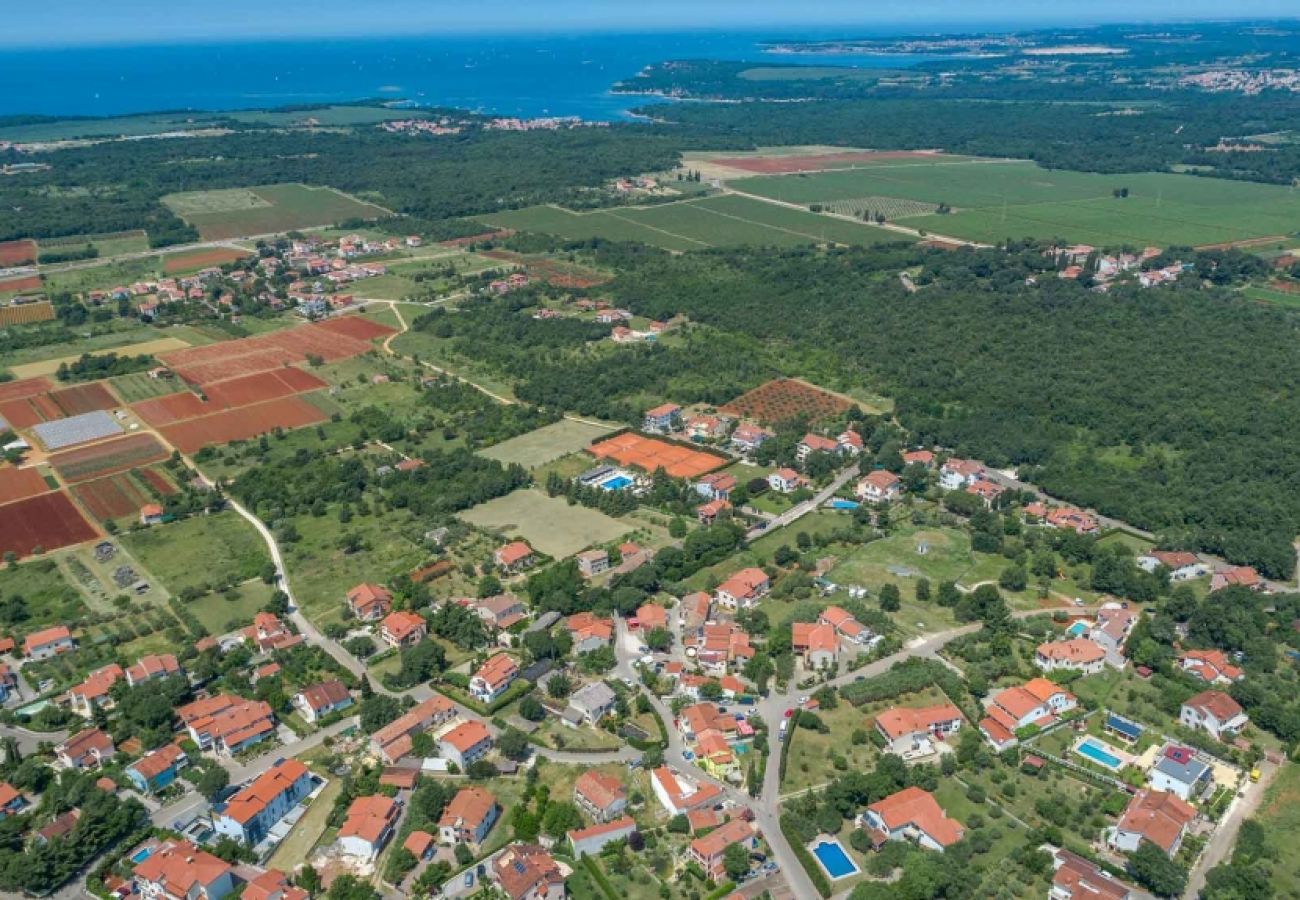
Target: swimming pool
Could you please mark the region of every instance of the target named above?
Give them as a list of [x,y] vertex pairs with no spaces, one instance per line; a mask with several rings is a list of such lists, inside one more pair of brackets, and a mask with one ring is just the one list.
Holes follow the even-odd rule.
[[849,510],[855,509],[859,507],[859,503],[856,501],[845,499],[834,499],[830,501],[830,507],[834,509]]
[[1122,765],[1122,759],[1107,751],[1098,743],[1091,739],[1086,739],[1078,744],[1075,748],[1075,752],[1111,770],[1118,770]]
[[131,861],[137,865],[143,862],[151,856],[153,851],[153,847],[143,847],[130,857]]
[[860,871],[837,840],[823,839],[813,846],[811,850],[831,879],[836,880],[855,874]]
[[750,749],[749,745],[744,743],[738,743],[730,745],[734,753],[738,755],[744,755],[748,753]]
[[601,483],[600,487],[605,490],[612,491],[622,490],[632,484],[632,478],[628,476],[620,474],[612,477]]
[[1084,621],[1079,621],[1071,625],[1067,632],[1068,635],[1074,638],[1080,637],[1090,629]]

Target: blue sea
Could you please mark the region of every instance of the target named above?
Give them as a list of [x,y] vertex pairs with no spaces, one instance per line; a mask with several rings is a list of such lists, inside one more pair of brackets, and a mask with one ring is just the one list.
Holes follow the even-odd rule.
[[759,41],[842,36],[825,34],[749,34],[698,32],[686,34],[659,33],[509,36],[441,36],[332,39],[141,46],[99,46],[0,50],[0,115],[21,114],[106,116],[158,111],[247,109],[383,98],[515,116],[577,116],[593,121],[625,119],[628,109],[649,102],[643,97],[610,94],[610,85],[657,61],[679,58],[707,58],[788,64],[902,68],[932,57],[891,55],[829,56],[763,54]]

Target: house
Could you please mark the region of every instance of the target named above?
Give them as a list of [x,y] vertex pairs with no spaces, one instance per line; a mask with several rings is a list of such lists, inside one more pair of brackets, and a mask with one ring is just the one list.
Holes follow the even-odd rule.
[[139,518],[140,524],[145,526],[162,524],[164,517],[164,509],[160,504],[150,503],[141,507],[139,511]]
[[712,525],[723,513],[732,508],[731,503],[724,499],[714,499],[696,507],[697,520],[704,526]]
[[612,689],[604,681],[595,681],[584,686],[576,691],[569,697],[568,708],[578,713],[581,722],[594,727],[607,715],[614,711],[617,698]]
[[747,423],[742,423],[733,430],[729,440],[732,448],[743,455],[748,455],[752,453],[767,440],[773,437],[772,433],[758,426]]
[[1178,659],[1181,669],[1210,684],[1229,684],[1240,680],[1245,675],[1240,668],[1230,663],[1225,652],[1218,650],[1188,650]]
[[411,709],[397,719],[371,735],[370,746],[385,762],[391,764],[396,762],[411,752],[413,736],[455,718],[457,714],[455,706],[448,700],[440,695],[434,695]]
[[72,769],[85,769],[94,768],[112,759],[116,753],[114,743],[109,735],[97,728],[88,728],[70,737],[55,749],[57,759],[64,767]]
[[81,808],[72,808],[56,817],[42,828],[38,829],[33,837],[33,842],[37,845],[45,845],[56,839],[65,838],[74,830],[82,815]]
[[796,446],[796,459],[802,465],[812,453],[821,452],[835,454],[840,452],[840,444],[835,440],[811,433],[807,433]]
[[273,712],[266,702],[249,700],[226,694],[198,700],[181,707],[177,711],[191,738],[201,748],[232,754],[272,735],[275,730]]
[[188,758],[182,749],[174,744],[168,744],[147,754],[126,768],[125,773],[140,792],[150,794],[163,790],[174,781],[180,768],[188,763]]
[[60,625],[47,628],[33,633],[27,636],[24,642],[24,656],[29,660],[33,661],[47,659],[75,648],[75,643],[67,626]]
[[764,570],[754,567],[748,567],[734,574],[724,581],[715,591],[715,601],[724,607],[733,610],[751,608],[770,590],[770,580]]
[[413,646],[423,641],[427,634],[427,624],[423,617],[415,613],[407,611],[390,612],[380,623],[380,638],[391,647],[398,648]]
[[170,653],[160,655],[148,655],[140,658],[135,665],[128,667],[125,671],[125,676],[129,686],[134,687],[146,682],[181,674],[181,668],[175,656]]
[[1215,570],[1211,579],[1211,591],[1215,591],[1228,586],[1241,586],[1257,591],[1263,589],[1264,585],[1258,573],[1253,567],[1247,566],[1221,567]]
[[579,571],[584,577],[591,578],[608,570],[610,566],[608,551],[602,549],[590,549],[576,555]]
[[1108,830],[1108,843],[1117,850],[1129,853],[1135,852],[1144,840],[1154,844],[1171,857],[1176,854],[1196,813],[1193,807],[1173,794],[1165,791],[1143,789],[1133,796],[1117,824]]
[[646,411],[643,422],[643,430],[649,432],[670,432],[680,423],[681,407],[671,403],[665,403]]
[[489,628],[496,631],[504,631],[524,620],[527,616],[527,608],[517,596],[508,593],[482,599],[474,606],[474,610]]
[[7,783],[0,782],[0,819],[20,812],[26,807],[28,802],[19,791]]
[[935,750],[931,738],[943,740],[959,731],[964,721],[961,711],[951,703],[915,708],[902,707],[889,709],[877,715],[874,723],[876,731],[885,739],[888,751],[908,759],[932,754]]
[[873,503],[887,502],[898,498],[901,493],[901,479],[893,473],[885,470],[875,470],[860,480],[856,486],[855,494],[861,501]]
[[964,828],[960,823],[948,817],[930,793],[916,787],[908,787],[868,806],[866,810],[859,818],[859,826],[866,829],[877,846],[888,840],[911,840],[923,847],[941,852],[959,841],[964,836]]
[[1183,703],[1180,712],[1180,723],[1191,728],[1200,728],[1218,740],[1229,740],[1244,730],[1249,720],[1241,706],[1227,694],[1216,690],[1206,690]]
[[268,612],[259,612],[254,616],[253,624],[241,631],[243,639],[251,641],[262,652],[287,648],[301,642],[301,638],[293,633],[277,616]]
[[252,847],[260,843],[278,822],[313,791],[316,781],[304,764],[295,759],[289,758],[280,761],[259,775],[228,799],[223,807],[214,808],[213,825],[217,832]]
[[343,854],[364,860],[371,860],[377,855],[394,833],[401,809],[400,804],[393,799],[380,794],[356,798],[348,808],[347,815],[338,832],[337,845]]
[[838,448],[840,452],[852,456],[858,456],[863,452],[865,445],[863,439],[859,433],[850,427],[840,434],[837,439]]
[[738,483],[734,475],[716,472],[704,476],[694,483],[695,491],[707,500],[729,500],[731,493],[736,487]]
[[986,716],[979,724],[980,730],[998,752],[1016,744],[1015,732],[1032,725],[1042,727],[1054,722],[1058,716],[1077,707],[1077,698],[1067,690],[1044,678],[1034,678],[1022,685],[1004,689],[986,701]]
[[980,497],[987,509],[992,509],[998,500],[1006,491],[1005,487],[984,477],[980,477],[966,486],[965,493]]
[[647,631],[668,627],[668,615],[664,607],[651,603],[647,603],[639,607],[635,616],[638,628]]
[[1200,760],[1190,748],[1169,744],[1163,747],[1154,765],[1148,772],[1149,786],[1155,790],[1169,792],[1188,802],[1197,800],[1213,786],[1213,769]]
[[687,651],[694,649],[696,662],[708,675],[721,676],[734,666],[742,665],[755,655],[748,634],[732,623],[723,622],[703,625],[696,636],[687,638],[685,642]]
[[684,427],[685,434],[692,440],[698,441],[725,437],[729,423],[729,420],[715,416],[705,415],[697,415],[686,421]]
[[517,843],[508,846],[490,862],[492,876],[509,900],[563,900],[565,893],[564,882],[569,872],[561,867],[541,845]]
[[524,541],[514,541],[494,551],[494,560],[497,566],[506,573],[515,573],[527,568],[534,563],[534,550]]
[[654,555],[653,551],[647,548],[643,548],[632,542],[625,542],[618,547],[620,563],[614,570],[616,575],[625,574],[635,571],[643,565],[651,561]]
[[635,821],[628,815],[613,820],[596,824],[585,828],[568,831],[566,835],[574,857],[579,858],[584,855],[596,855],[607,845],[619,840],[627,840],[637,829]]
[[984,469],[982,465],[975,461],[951,457],[943,463],[940,469],[939,483],[944,490],[959,490],[974,482],[983,475]]
[[574,653],[580,654],[590,652],[609,645],[614,635],[614,623],[612,619],[597,616],[589,612],[580,612],[563,619],[563,627],[572,640]]
[[135,890],[143,900],[220,900],[235,890],[234,869],[230,864],[184,840],[168,841],[159,845],[133,869],[133,882]]
[[591,818],[598,823],[608,822],[620,816],[626,808],[628,800],[626,790],[618,778],[595,769],[587,769],[574,782],[573,799],[575,804]]
[[1209,573],[1209,568],[1192,553],[1184,551],[1149,550],[1136,558],[1137,566],[1147,572],[1156,572],[1161,566],[1169,571],[1170,580],[1177,582],[1202,577]]
[[1073,507],[1056,507],[1048,510],[1045,520],[1047,525],[1058,528],[1072,530],[1079,534],[1095,534],[1100,530],[1096,518],[1091,515]]
[[835,664],[838,654],[838,637],[834,627],[827,624],[795,622],[792,627],[792,647],[795,652],[802,655],[804,666],[808,669],[821,669]]
[[96,708],[110,708],[113,704],[109,694],[112,686],[124,677],[124,671],[120,665],[114,663],[94,671],[80,684],[70,689],[67,695],[70,707],[73,711],[86,718],[91,718]]
[[699,591],[685,595],[681,599],[679,605],[679,614],[683,629],[692,631],[700,628],[709,617],[712,598],[707,592]]
[[1036,649],[1035,662],[1037,666],[1047,672],[1061,670],[1081,672],[1085,675],[1095,674],[1101,671],[1105,664],[1106,651],[1098,644],[1084,638],[1075,638],[1067,640],[1041,643]]
[[310,895],[306,890],[291,886],[287,874],[275,869],[269,869],[248,881],[243,892],[240,896],[240,900],[309,900]]
[[344,684],[339,679],[330,679],[305,688],[293,696],[292,702],[307,722],[314,723],[323,718],[353,705],[353,698]]
[[1095,621],[1088,634],[1089,639],[1100,646],[1105,651],[1107,664],[1121,669],[1128,663],[1124,653],[1125,644],[1132,629],[1139,617],[1138,613],[1124,608],[1117,604],[1108,604],[1098,611]]
[[455,764],[463,771],[473,762],[485,755],[492,748],[492,738],[486,727],[478,720],[470,720],[462,723],[444,734],[439,741],[439,752],[441,757]]
[[921,449],[903,452],[901,455],[905,466],[917,465],[922,466],[928,469],[933,468],[935,461],[935,455],[932,451]]
[[445,808],[438,823],[438,843],[449,845],[461,843],[477,846],[481,844],[497,819],[499,812],[499,807],[495,797],[485,789],[478,787],[467,787],[460,790]]
[[417,861],[423,861],[431,858],[436,846],[435,838],[429,833],[422,830],[413,830],[403,844],[403,848],[410,852]]
[[361,583],[350,589],[346,594],[347,605],[359,621],[366,622],[379,620],[390,612],[392,605],[392,594],[382,586],[371,583]]
[[1116,878],[1090,861],[1067,850],[1057,849],[1053,856],[1054,875],[1048,896],[1049,900],[1132,900],[1137,894],[1136,889]]
[[722,790],[707,782],[698,782],[664,765],[651,771],[651,786],[656,798],[671,817],[694,810],[710,807],[722,800]]
[[758,844],[758,838],[751,823],[741,818],[734,818],[704,836],[693,840],[688,846],[687,855],[690,860],[695,862],[705,873],[707,878],[719,883],[726,881],[726,873],[723,859],[726,848],[734,844],[742,845],[748,850],[754,850]]
[[852,614],[838,606],[829,606],[822,610],[818,618],[818,622],[833,627],[839,636],[856,644],[870,644],[877,640],[873,632],[858,622]]
[[803,486],[805,482],[804,478],[795,470],[784,466],[767,475],[767,480],[771,489],[781,493],[791,493]]
[[471,695],[482,703],[489,704],[504,694],[519,673],[518,666],[512,658],[503,653],[498,653],[487,660],[474,674],[470,680],[469,688]]

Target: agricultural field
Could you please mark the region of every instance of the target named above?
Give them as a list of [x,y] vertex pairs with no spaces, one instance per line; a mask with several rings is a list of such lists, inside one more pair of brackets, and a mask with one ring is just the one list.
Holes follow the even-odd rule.
[[247,439],[270,433],[279,428],[290,429],[326,421],[328,417],[320,408],[300,397],[289,396],[189,419],[159,428],[159,432],[170,444],[183,453],[193,453],[205,446]]
[[218,240],[282,232],[329,224],[352,218],[374,219],[390,215],[385,209],[358,200],[328,187],[315,187],[298,184],[281,184],[252,187],[178,193],[164,196],[161,201],[177,215],[196,228],[204,240]]
[[83,516],[65,493],[57,491],[30,497],[0,506],[0,555],[13,553],[20,558],[42,551],[47,551],[91,540],[98,536],[98,532]]
[[54,238],[41,238],[38,244],[38,252],[43,254],[81,248],[88,245],[98,251],[98,257],[110,257],[121,254],[145,251],[150,249],[146,233],[141,230],[75,235]]
[[155,492],[165,495],[175,493],[176,489],[167,478],[155,469],[139,469],[76,484],[70,490],[85,509],[101,522],[112,520],[136,520],[142,506],[155,501]]
[[562,420],[500,443],[479,452],[481,456],[497,460],[506,465],[516,463],[526,468],[533,469],[588,446],[591,442],[608,433],[615,426],[606,426],[567,419]]
[[138,352],[155,354],[211,342],[218,339],[211,334],[215,329],[186,326],[175,326],[164,329],[141,325],[134,321],[114,319],[102,330],[87,336],[80,336],[57,344],[13,350],[0,355],[0,365],[8,369],[16,379],[55,374],[60,363],[73,361],[84,353],[101,353],[107,351],[136,354]]
[[790,247],[816,243],[835,243],[859,245],[905,240],[906,236],[868,225],[820,215],[750,197],[723,195],[643,207],[624,207],[577,213],[555,206],[538,206],[479,217],[489,224],[518,230],[550,233],[571,241],[600,237],[612,240],[636,241],[674,251],[750,245]]
[[0,128],[0,140],[19,142],[44,142],[93,137],[110,137],[137,136],[175,130],[190,130],[202,127],[213,127],[220,114],[162,113],[92,119],[73,119],[4,126]]
[[140,372],[115,377],[107,380],[107,384],[115,395],[121,398],[124,403],[133,404],[174,393],[179,386],[173,378],[152,378],[146,373]]
[[225,247],[219,247],[189,252],[165,255],[163,268],[166,274],[171,275],[190,273],[204,268],[222,265],[240,260],[250,255],[248,252]]
[[37,468],[19,468],[8,465],[0,467],[0,504],[8,503],[45,492],[51,488]]
[[241,582],[259,576],[270,558],[260,537],[254,528],[235,513],[227,511],[211,515],[200,515],[130,533],[121,537],[121,542],[139,561],[175,594],[189,587],[201,587],[207,584],[232,579]]
[[777,423],[805,417],[812,422],[838,415],[851,408],[855,402],[845,397],[795,379],[782,378],[764,383],[722,406],[719,411],[725,414],[754,419],[761,423]]
[[[952,213],[902,217],[899,224],[975,241],[993,242],[1009,237],[1061,238],[1098,245],[1201,245],[1293,234],[1300,214],[1300,199],[1286,187],[1162,173],[1111,175],[1042,169],[1033,162],[984,160],[933,165],[894,165],[801,175],[760,177],[733,182],[735,190],[798,204],[830,204],[861,198],[882,198],[950,205]],[[1128,196],[1121,199],[1113,194],[1127,188]]]
[[29,324],[53,320],[55,316],[52,305],[48,302],[35,302],[37,303],[13,304],[6,306],[0,306],[0,327]]
[[29,294],[44,291],[44,284],[39,275],[24,275],[10,278],[0,279],[0,298],[6,298],[21,294]]
[[38,251],[36,243],[30,239],[0,242],[0,269],[34,262]]
[[29,631],[51,624],[75,622],[85,615],[87,608],[79,592],[63,577],[55,558],[43,558],[0,568],[0,597],[8,598],[18,596],[23,598],[25,610],[29,617],[23,621],[23,627]]
[[578,505],[570,505],[563,499],[549,497],[538,490],[523,489],[479,505],[459,514],[462,519],[476,526],[501,531],[511,538],[521,538],[542,553],[557,558],[565,558],[587,547],[616,540],[631,530],[629,526],[598,511]]
[[65,451],[52,455],[49,461],[63,480],[73,483],[118,473],[167,458],[167,452],[152,434],[140,433],[97,443],[91,446]]

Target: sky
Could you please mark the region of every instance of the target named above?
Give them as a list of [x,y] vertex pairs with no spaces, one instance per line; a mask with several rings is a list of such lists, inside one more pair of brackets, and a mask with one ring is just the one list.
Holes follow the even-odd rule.
[[1015,27],[1195,19],[1297,16],[1296,0],[1020,0],[780,0],[651,0],[637,3],[624,0],[298,0],[49,0],[8,4],[0,33],[0,46],[64,46],[80,44],[130,44],[228,40],[234,38],[306,38],[322,36],[459,33],[567,32],[718,29],[807,31],[843,28],[861,33],[915,26],[933,31],[940,23],[954,27]]

